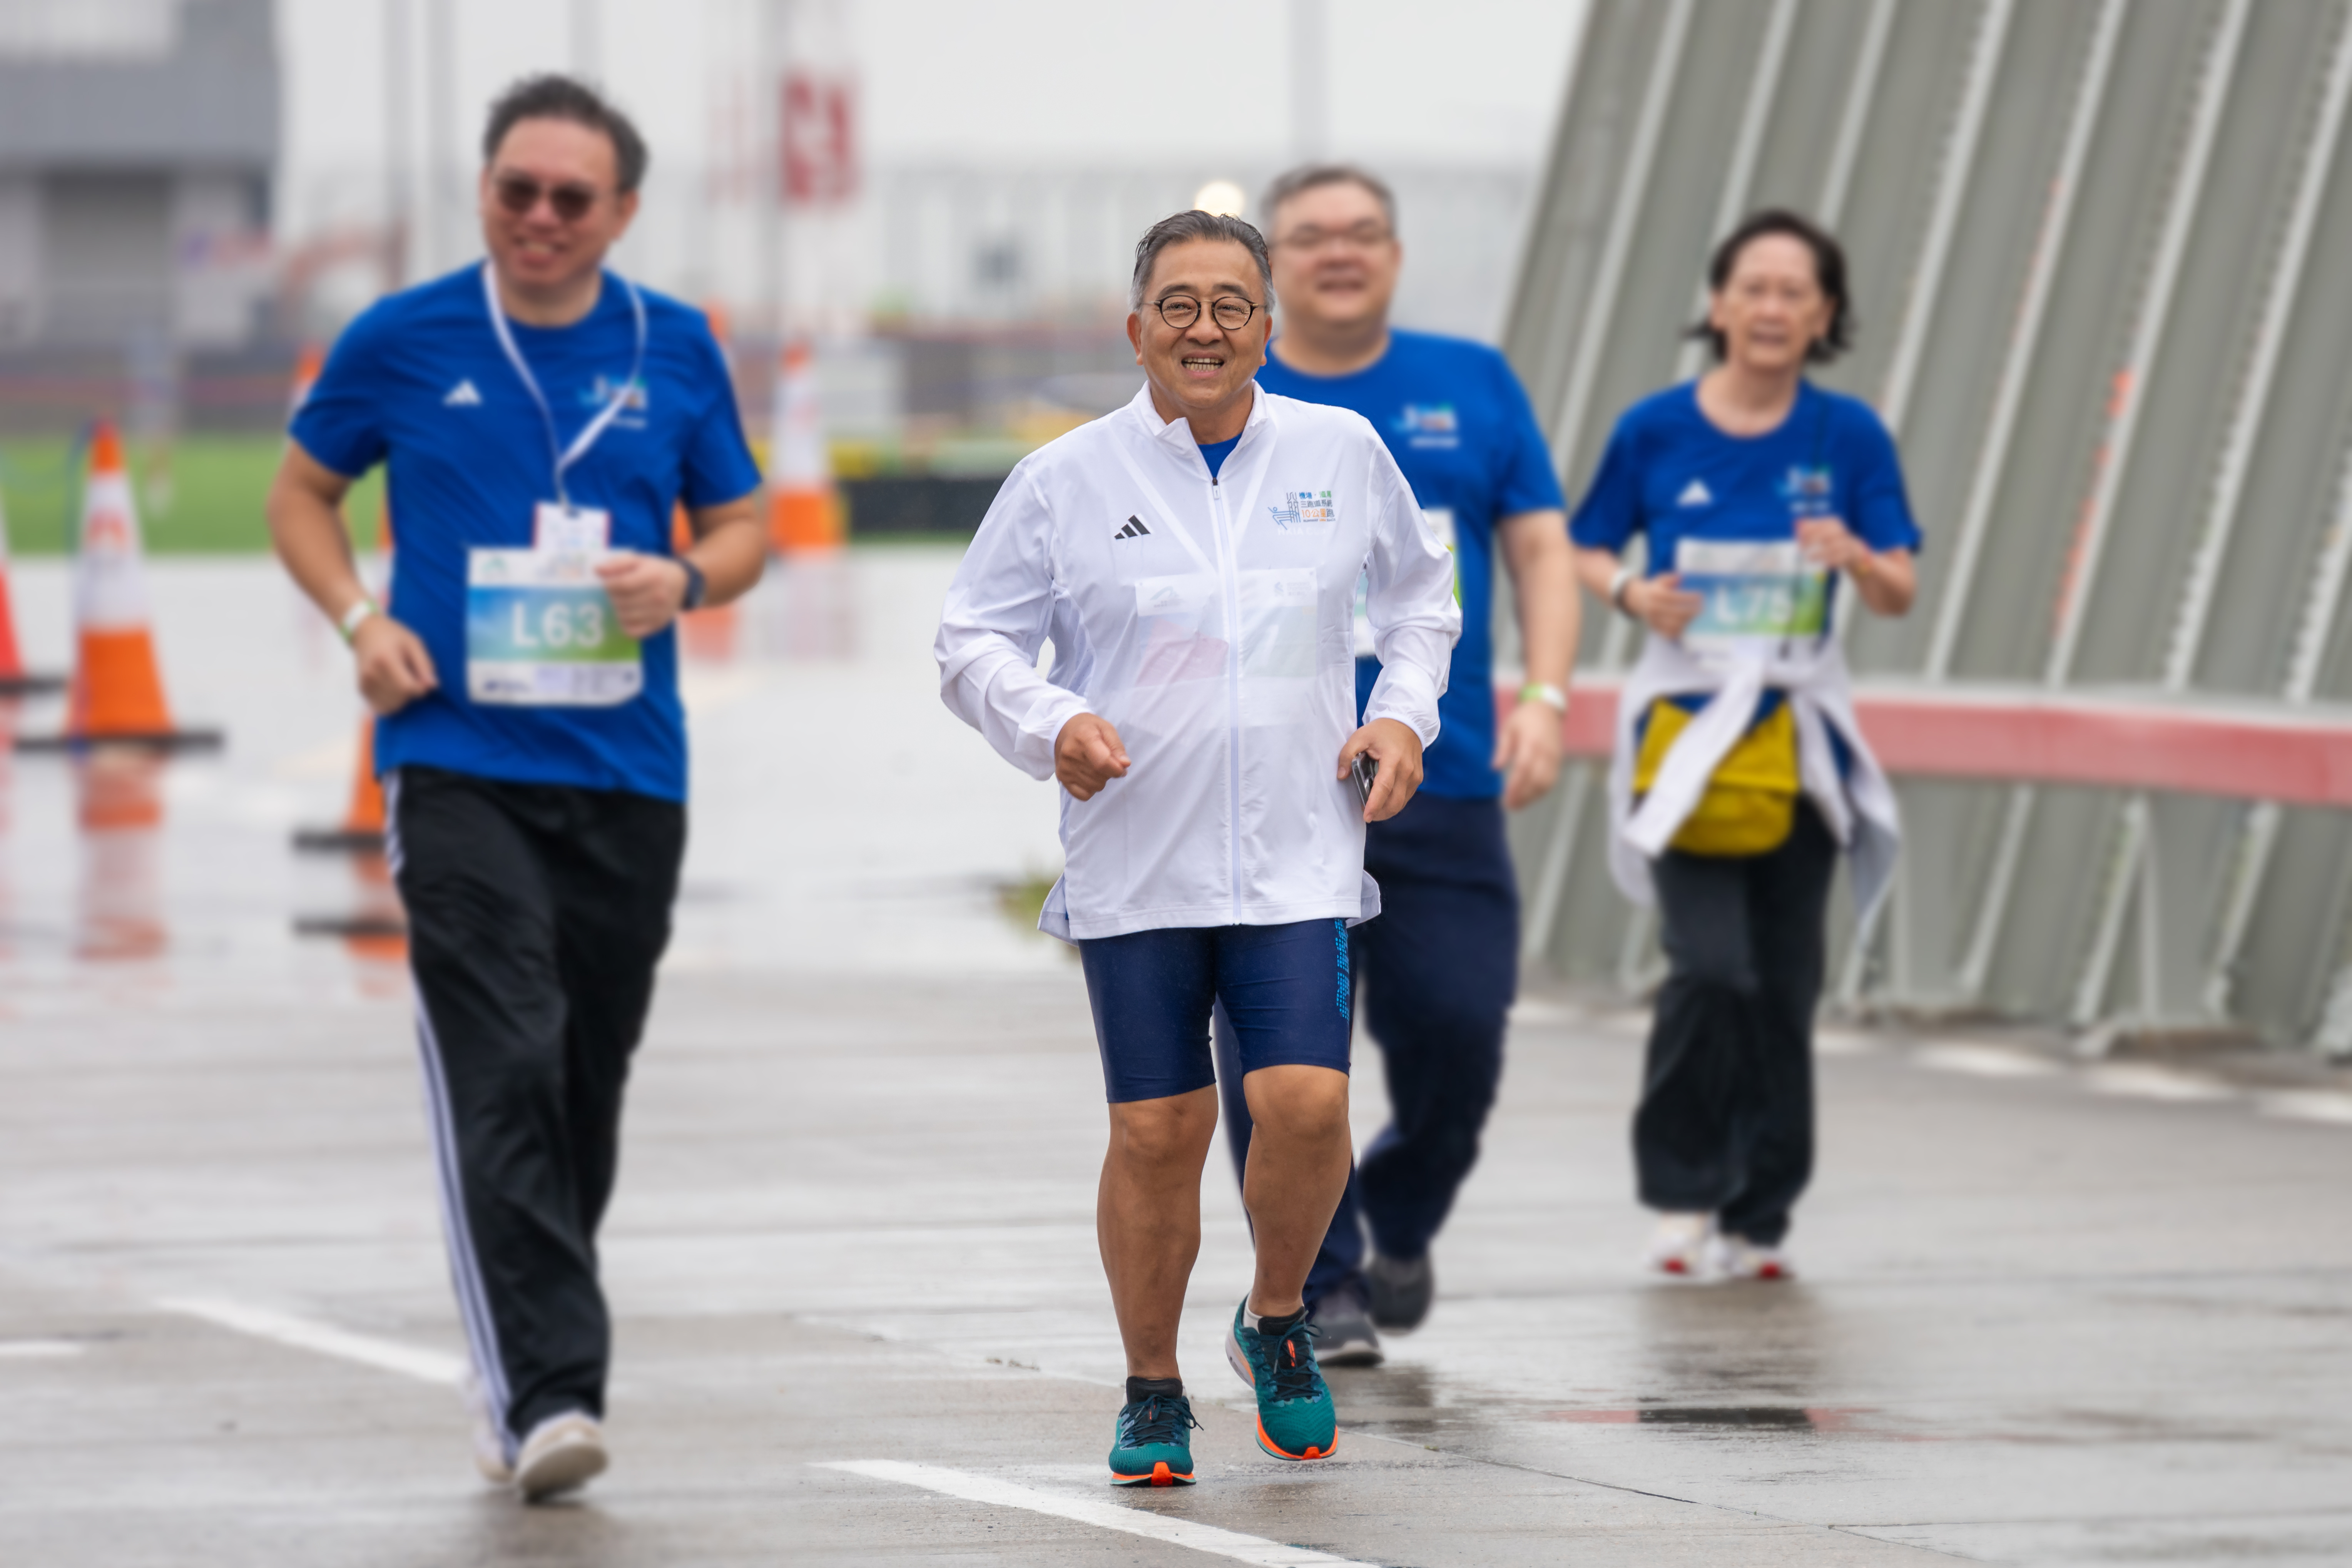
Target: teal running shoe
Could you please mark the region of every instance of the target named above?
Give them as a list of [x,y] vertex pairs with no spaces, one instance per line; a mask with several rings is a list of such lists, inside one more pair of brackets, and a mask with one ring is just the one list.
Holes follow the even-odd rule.
[[1306,1321],[1278,1338],[1261,1335],[1246,1324],[1246,1299],[1236,1310],[1226,1344],[1227,1358],[1235,1372],[1255,1390],[1258,1409],[1257,1439],[1262,1449],[1273,1457],[1294,1462],[1330,1457],[1336,1443],[1336,1414],[1332,1399],[1314,1354],[1315,1327]]
[[1185,1395],[1153,1395],[1124,1405],[1115,1420],[1113,1446],[1108,1458],[1114,1485],[1161,1487],[1195,1484],[1194,1467],[1189,1446],[1189,1430],[1199,1427]]

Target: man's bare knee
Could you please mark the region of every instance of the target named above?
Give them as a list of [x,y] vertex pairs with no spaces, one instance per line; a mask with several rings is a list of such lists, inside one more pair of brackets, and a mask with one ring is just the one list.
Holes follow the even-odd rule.
[[1347,1136],[1349,1122],[1349,1076],[1335,1069],[1304,1065],[1283,1065],[1256,1069],[1244,1079],[1244,1089],[1257,1134],[1312,1142]]
[[1113,1104],[1110,1109],[1111,1152],[1125,1163],[1149,1167],[1180,1164],[1202,1159],[1216,1121],[1216,1103],[1213,1089],[1181,1096]]

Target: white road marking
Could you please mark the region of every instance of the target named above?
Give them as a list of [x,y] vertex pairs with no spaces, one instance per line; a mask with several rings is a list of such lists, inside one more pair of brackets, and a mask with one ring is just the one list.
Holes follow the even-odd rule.
[[248,1335],[378,1368],[426,1382],[458,1386],[467,1367],[464,1360],[455,1355],[352,1332],[331,1325],[259,1307],[215,1298],[174,1298],[156,1303],[163,1310],[195,1317]]
[[77,1356],[83,1353],[86,1347],[79,1342],[61,1340],[25,1340],[0,1342],[0,1359],[42,1359]]
[[1302,1568],[1307,1564],[1327,1568],[1372,1568],[1366,1564],[1312,1549],[1297,1547],[1098,1500],[1075,1498],[935,1466],[884,1460],[827,1462],[817,1467],[909,1485],[962,1500],[1037,1512],[1151,1539],[1264,1568]]
[[1917,1051],[1914,1058],[1918,1064],[1933,1069],[1990,1078],[2053,1077],[2062,1069],[2055,1064],[2028,1053],[2004,1047],[1958,1043],[1930,1045]]
[[2322,1090],[2291,1090],[2263,1095],[2258,1102],[2262,1112],[2275,1117],[2352,1125],[2352,1094]]

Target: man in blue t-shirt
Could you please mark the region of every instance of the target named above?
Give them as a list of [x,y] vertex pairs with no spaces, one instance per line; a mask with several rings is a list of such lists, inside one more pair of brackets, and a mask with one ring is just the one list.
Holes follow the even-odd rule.
[[[686,755],[673,623],[680,611],[734,599],[757,582],[765,554],[755,506],[760,477],[744,438],[724,361],[700,314],[602,268],[635,212],[647,152],[630,122],[587,88],[558,76],[520,82],[491,108],[478,199],[488,260],[377,302],[345,331],[295,419],[268,511],[277,548],[291,574],[352,646],[361,691],[378,716],[373,757],[386,782],[389,857],[408,918],[420,1038],[454,1279],[473,1357],[476,1459],[486,1476],[533,1500],[578,1486],[600,1471],[611,1324],[596,1275],[595,1233],[614,1184],[623,1083],[648,1009],[685,844]],[[399,543],[388,605],[375,605],[357,575],[338,508],[352,479],[383,462]],[[673,554],[669,521],[682,501],[696,538]]]
[[[1369,986],[1363,1016],[1383,1053],[1392,1120],[1362,1154],[1306,1288],[1325,1363],[1371,1364],[1381,1359],[1375,1328],[1408,1330],[1423,1321],[1434,1292],[1429,1247],[1472,1165],[1500,1075],[1505,1017],[1515,995],[1518,939],[1517,894],[1502,815],[1542,796],[1556,780],[1579,613],[1560,488],[1523,389],[1500,353],[1469,341],[1391,330],[1387,321],[1402,260],[1391,194],[1377,178],[1349,166],[1303,167],[1275,181],[1264,200],[1282,329],[1257,379],[1270,393],[1356,410],[1378,428],[1412,486],[1433,533],[1454,556],[1463,626],[1420,794],[1399,816],[1368,828],[1364,865],[1381,888],[1382,914],[1354,932],[1356,983]],[[1526,677],[1511,715],[1498,726],[1492,666],[1492,605],[1498,556],[1515,586]],[[1237,1163],[1246,1160],[1251,1123],[1237,1072],[1221,1064],[1229,1138]],[[1381,670],[1360,635],[1359,706]],[[1231,1033],[1218,1018],[1221,1053]]]

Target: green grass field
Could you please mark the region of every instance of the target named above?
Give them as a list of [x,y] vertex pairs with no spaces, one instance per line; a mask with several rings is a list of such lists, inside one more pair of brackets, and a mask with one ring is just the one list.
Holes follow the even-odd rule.
[[[131,455],[147,548],[155,554],[243,553],[267,551],[269,542],[262,509],[283,445],[277,436],[191,436],[164,447],[132,447]],[[62,554],[70,550],[83,483],[78,447],[67,437],[0,440],[0,499],[5,499],[8,543],[13,552],[23,555]],[[373,543],[381,509],[380,468],[355,487],[345,507],[362,545]]]

